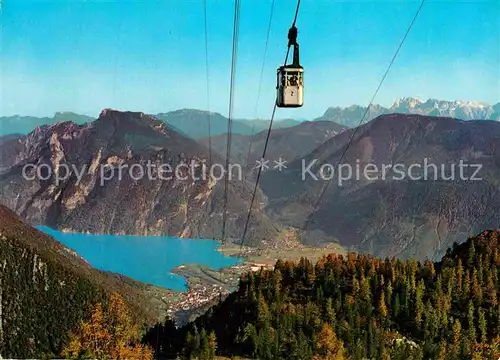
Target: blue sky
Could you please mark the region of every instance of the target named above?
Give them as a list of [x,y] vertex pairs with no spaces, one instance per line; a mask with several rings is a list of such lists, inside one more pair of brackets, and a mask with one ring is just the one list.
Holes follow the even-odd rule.
[[[234,2],[229,0],[208,0],[208,22],[210,77],[210,108],[207,100],[205,62],[204,14],[202,0],[120,1],[62,0],[56,1],[4,0],[2,7],[2,96],[0,115],[25,115],[50,116],[57,111],[71,111],[96,116],[105,107],[154,113],[184,108],[209,109],[227,115],[228,109]],[[313,118],[319,116],[330,106],[367,105],[396,48],[419,5],[419,1],[366,1],[302,0],[297,24],[301,49],[301,61],[305,69],[305,106],[299,109],[278,109],[277,118]],[[389,106],[401,96],[482,101],[492,103],[500,101],[500,5],[498,0],[442,1],[428,0],[374,102]],[[269,118],[275,98],[275,72],[286,54],[287,32],[293,18],[296,2],[291,0],[276,0],[260,101],[257,107],[257,93],[272,0],[242,0],[234,108],[234,117]]]

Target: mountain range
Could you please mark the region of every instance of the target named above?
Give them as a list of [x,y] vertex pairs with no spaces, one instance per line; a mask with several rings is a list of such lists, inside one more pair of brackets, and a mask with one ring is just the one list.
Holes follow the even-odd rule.
[[[285,170],[264,170],[254,204],[247,242],[254,245],[276,242],[287,228],[301,228],[313,212],[307,233],[299,240],[316,246],[329,241],[339,242],[344,247],[377,255],[436,259],[451,244],[480,229],[497,226],[500,221],[500,181],[500,121],[464,121],[451,118],[416,115],[392,114],[381,116],[356,129],[325,121],[303,122],[295,127],[272,130],[267,158],[282,157],[287,161]],[[99,169],[113,166],[154,163],[167,163],[174,167],[192,160],[198,165],[210,158],[205,139],[198,142],[183,135],[164,122],[142,113],[122,112],[107,109],[93,122],[82,125],[69,122],[43,126],[27,135],[15,135],[0,140],[0,201],[33,224],[42,224],[69,231],[124,234],[167,234],[175,236],[213,238],[220,237],[224,199],[224,181],[210,179],[195,181],[133,179],[129,176],[107,180],[108,173],[100,173]],[[303,171],[307,164],[318,161],[308,168],[315,175],[323,164],[335,165],[351,142],[344,159],[353,169],[371,164],[378,167],[399,164],[406,169],[415,162],[421,168],[415,171],[421,176],[424,160],[437,165],[440,169],[431,169],[428,180],[359,178],[339,184],[333,180],[316,212],[315,204],[326,183]],[[241,237],[253,186],[254,178],[243,175],[242,181],[229,181],[227,237],[235,240]],[[252,159],[260,158],[266,131],[253,136],[235,135],[233,158],[253,166]],[[46,180],[27,180],[23,175],[23,166],[44,164],[53,173],[63,173],[64,164],[73,164],[79,169],[88,166],[80,180],[76,171],[59,183],[54,175]],[[445,180],[442,176],[449,176],[452,164],[460,163],[481,165],[481,181]],[[224,136],[212,138],[212,164],[224,164],[225,142]],[[465,175],[477,175],[470,166]],[[250,142],[253,149],[248,156]]]
[[[450,101],[430,99],[425,101],[410,97],[404,97],[395,101],[393,105],[388,108],[378,105],[372,105],[364,121],[365,123],[380,115],[393,113],[414,114],[451,117],[463,120],[500,120],[500,102],[494,105],[490,105],[478,102],[468,101]],[[221,135],[227,133],[228,119],[219,113],[193,109],[182,109],[163,113],[159,113],[152,116],[165,122],[178,132],[186,136],[197,139]],[[0,136],[14,133],[27,134],[32,131],[35,127],[59,122],[70,121],[80,124],[91,122],[94,118],[69,112],[58,112],[52,118],[48,117],[17,116],[0,117]],[[358,126],[367,108],[359,105],[354,105],[347,107],[329,107],[322,116],[318,117],[313,121],[332,121],[343,126],[352,127]],[[270,120],[258,119],[233,119],[232,132],[241,135],[253,135],[268,129]],[[273,129],[293,127],[306,119],[275,119],[273,123]],[[210,134],[208,123],[210,118]]]
[[[292,227],[303,228],[309,218],[309,232],[302,240],[316,245],[328,239],[335,239],[348,248],[381,256],[396,256],[404,258],[439,258],[452,243],[486,227],[497,227],[500,221],[500,123],[495,121],[464,121],[450,118],[413,115],[392,114],[380,116],[356,129],[349,129],[329,139],[306,156],[290,162],[284,171],[272,170],[264,172],[259,186],[269,200],[265,211],[276,221]],[[348,164],[353,174],[350,179],[339,182],[339,160],[344,155],[342,163]],[[390,170],[383,176],[382,167],[397,165],[403,176],[396,174],[396,170]],[[328,182],[328,187],[318,207],[314,207]],[[460,176],[458,167],[461,161],[468,166]],[[328,166],[335,170],[331,182],[325,181],[330,174]],[[365,167],[372,168],[376,170],[365,176],[363,172]],[[448,181],[454,165],[455,177]],[[318,174],[322,167],[324,171],[322,179]],[[410,175],[409,167],[416,163]],[[427,180],[424,173],[427,162]],[[342,177],[348,175],[344,168]]]
[[[196,139],[212,136],[216,136],[227,133],[228,119],[219,113],[193,109],[182,109],[164,113],[159,113],[152,116],[163,121],[178,132],[186,136]],[[65,122],[69,121],[79,124],[89,123],[95,120],[94,118],[86,115],[81,115],[70,112],[58,112],[52,117],[44,117],[22,116],[16,115],[12,116],[0,117],[0,136],[15,134],[27,134],[39,126],[55,124],[59,122]],[[253,120],[239,119],[233,120],[232,131],[237,134],[252,135],[268,128],[270,121],[257,119]],[[290,127],[300,123],[300,121],[290,119],[276,120],[272,123],[274,128]],[[210,131],[209,133],[208,120],[210,118]],[[207,126],[199,126],[204,123]]]
[[[151,235],[158,234],[187,237],[218,238],[221,233],[224,199],[224,182],[210,177],[207,169],[203,175],[201,164],[210,157],[204,146],[172,129],[163,122],[139,112],[121,112],[105,109],[96,121],[82,125],[67,122],[39,127],[28,135],[14,136],[0,143],[0,202],[14,210],[33,225],[44,225],[69,231],[99,233]],[[235,239],[240,237],[251,195],[251,185],[243,179],[229,182],[227,196],[229,213],[225,237]],[[256,212],[250,223],[249,238],[256,243],[276,238],[279,234],[279,229],[263,212]],[[212,158],[212,163],[225,164],[215,153]],[[31,170],[24,173],[25,166],[31,166]],[[161,165],[164,172],[160,179]],[[238,177],[237,172],[232,171],[233,176]]]
[[95,120],[92,117],[71,112],[56,112],[53,117],[43,117],[25,116],[13,115],[15,116],[0,117],[0,136],[14,134],[27,134],[39,126],[61,122],[70,121],[80,124]]
[[[424,101],[411,97],[403,97],[395,101],[391,107],[387,108],[380,105],[371,105],[363,122],[366,123],[380,115],[396,113],[407,114],[415,114],[431,116],[451,117],[463,120],[500,120],[500,102],[493,105],[471,101],[451,101],[432,99]],[[329,107],[322,116],[315,119],[317,121],[332,121],[345,126],[356,127],[360,125],[360,122],[367,108],[359,105],[353,105],[345,108],[337,107]]]
[[[304,121],[295,126],[284,128],[276,128],[271,131],[265,158],[272,159],[282,158],[286,161],[298,157],[305,156],[327,140],[347,129],[347,127],[330,121]],[[264,146],[267,136],[267,129],[253,135],[247,135],[233,134],[231,140],[231,159],[233,163],[254,167],[255,161],[261,159]],[[209,138],[205,138],[198,140],[207,146],[211,146],[214,151],[220,154],[226,154],[227,140],[227,135],[225,134]]]
[[[241,279],[239,290],[209,310],[199,321],[178,332],[158,325],[148,332],[144,341],[158,351],[202,351],[187,340],[201,336],[200,344],[207,344],[207,333],[197,333],[197,328],[207,328],[219,337],[219,352],[230,357],[234,354],[259,354],[259,358],[276,359],[275,353],[294,354],[300,359],[302,349],[315,349],[313,335],[293,338],[289,318],[276,314],[276,330],[269,328],[269,311],[284,314],[277,306],[290,296],[285,313],[298,315],[294,321],[316,323],[314,305],[335,318],[323,295],[336,296],[334,308],[346,318],[334,328],[360,359],[375,340],[354,330],[363,328],[370,335],[378,325],[399,339],[417,324],[424,324],[411,335],[421,353],[436,353],[439,326],[433,328],[434,335],[424,336],[438,319],[451,326],[444,306],[427,303],[424,322],[417,319],[423,314],[422,279],[426,278],[427,296],[434,294],[434,278],[445,266],[456,268],[456,276],[443,271],[448,280],[435,282],[440,291],[438,304],[445,304],[455,294],[453,316],[460,310],[459,321],[471,324],[470,295],[490,307],[485,321],[478,313],[478,329],[485,338],[487,324],[498,324],[496,290],[491,290],[495,280],[475,275],[498,264],[498,233],[486,232],[458,247],[471,234],[500,226],[500,121],[470,120],[423,115],[390,113],[380,115],[356,129],[330,121],[310,121],[271,131],[268,158],[283,157],[287,162],[285,169],[265,169],[255,199],[246,245],[284,249],[286,235],[309,225],[303,235],[293,239],[316,248],[335,241],[345,248],[382,257],[398,257],[398,260],[371,260],[370,256],[324,257],[315,266],[303,259],[299,262],[277,262],[277,272],[262,272]],[[224,181],[201,176],[202,163],[224,164],[225,135],[212,137],[212,153],[207,148],[207,139],[194,140],[180,129],[186,125],[172,126],[165,120],[139,112],[126,112],[104,109],[96,120],[65,121],[39,126],[27,134],[11,134],[0,137],[0,255],[0,353],[12,357],[57,357],[76,326],[89,318],[89,307],[117,293],[126,299],[140,325],[151,325],[163,304],[152,296],[148,286],[119,275],[95,270],[71,250],[30,226],[43,224],[66,231],[100,233],[165,235],[196,238],[220,238],[225,198]],[[235,242],[241,238],[254,184],[252,175],[228,182],[226,237]],[[260,157],[266,138],[266,130],[252,135],[236,135],[233,139],[233,159],[248,165]],[[366,166],[376,169],[355,178],[324,180],[330,166],[338,177],[340,160],[354,172]],[[158,166],[167,163],[187,179],[159,179]],[[342,286],[351,282],[354,273],[361,276],[340,294],[328,294],[335,286],[336,272],[343,273]],[[458,259],[469,269],[460,285],[469,290],[457,295],[451,291],[450,282],[464,274]],[[275,331],[282,338],[289,336],[289,349],[273,349]],[[147,169],[149,163],[157,166],[145,177],[129,171],[135,164]],[[349,325],[371,317],[376,305],[380,324]],[[402,333],[394,333],[394,326],[383,322],[388,307]],[[452,339],[443,348],[469,354],[471,349],[460,349]],[[426,261],[417,266],[414,260],[404,263],[399,259],[439,260],[444,256],[442,263]],[[389,304],[387,308],[378,290],[383,281]],[[333,335],[318,328],[312,332],[321,337]],[[401,273],[392,288],[392,269]],[[184,165],[194,163],[194,180]],[[406,359],[408,349],[402,349],[396,358]],[[267,305],[264,300],[276,297],[280,301]],[[398,306],[408,312],[392,314]],[[354,308],[349,305],[355,297],[359,303]],[[475,337],[469,334],[469,344],[475,344]],[[367,297],[366,289],[374,289],[375,293]],[[350,331],[338,330],[347,323]],[[363,306],[369,298],[375,305]],[[378,268],[384,275],[373,277]],[[216,349],[211,332],[211,349]],[[453,164],[456,177],[450,178]],[[459,164],[469,166],[459,171]],[[361,315],[354,319],[354,309]],[[365,275],[374,282],[368,285]],[[411,165],[418,166],[409,174]]]

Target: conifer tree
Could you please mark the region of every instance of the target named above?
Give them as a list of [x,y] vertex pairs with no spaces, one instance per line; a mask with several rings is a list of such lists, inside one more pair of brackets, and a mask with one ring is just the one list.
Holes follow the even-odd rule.
[[468,308],[468,313],[467,317],[468,323],[468,336],[469,340],[471,343],[475,343],[476,339],[476,334],[475,330],[474,317],[475,312],[474,305],[472,301],[469,301]]
[[314,359],[321,360],[342,360],[346,359],[345,353],[344,346],[341,341],[338,340],[334,331],[329,325],[325,323],[322,328],[318,336],[316,346],[316,354]]
[[482,308],[478,308],[478,323],[480,335],[480,339],[481,343],[486,343],[487,341],[487,323],[484,310]]
[[64,357],[75,359],[83,356],[104,359],[141,359],[148,360],[153,358],[153,352],[151,348],[147,346],[139,344],[140,336],[139,338],[140,330],[133,320],[131,310],[120,295],[113,293],[110,297],[106,308],[103,307],[101,303],[96,304],[91,310],[90,320],[82,322],[78,329],[70,334],[70,338],[67,346],[63,351]]
[[216,336],[214,332],[212,332],[214,331],[210,332],[208,339],[208,360],[214,360],[215,358],[217,346]]

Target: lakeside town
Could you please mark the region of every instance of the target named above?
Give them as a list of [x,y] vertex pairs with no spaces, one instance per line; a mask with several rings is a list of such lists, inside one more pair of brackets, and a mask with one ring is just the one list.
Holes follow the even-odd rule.
[[175,292],[170,291],[166,292],[162,299],[168,306],[167,315],[171,318],[175,320],[177,326],[181,326],[190,320],[200,315],[216,302],[222,300],[237,288],[240,276],[249,271],[259,271],[261,267],[268,268],[274,267],[268,264],[251,262],[244,262],[239,264],[219,270],[215,270],[210,268],[194,264],[188,265],[182,265],[173,270],[173,272],[186,278],[188,288],[187,292]]
[[167,289],[156,288],[155,297],[162,302],[162,313],[166,312],[166,316],[175,321],[176,325],[180,327],[204,313],[209,307],[222,300],[237,289],[241,275],[250,271],[258,271],[262,268],[267,269],[273,269],[277,259],[297,261],[303,256],[313,260],[330,253],[338,253],[345,254],[346,250],[337,243],[315,248],[305,246],[298,241],[298,234],[295,229],[286,229],[282,234],[280,246],[268,247],[264,249],[245,246],[233,242],[220,246],[217,250],[228,256],[234,256],[239,258],[243,261],[235,265],[217,270],[197,264],[186,264],[176,267],[172,272],[186,279],[187,291],[175,291]]

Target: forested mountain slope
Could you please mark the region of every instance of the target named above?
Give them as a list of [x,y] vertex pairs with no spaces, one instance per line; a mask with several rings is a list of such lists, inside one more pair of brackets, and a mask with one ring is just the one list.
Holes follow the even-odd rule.
[[133,316],[137,324],[150,324],[156,321],[154,306],[150,300],[145,297],[141,285],[132,280],[95,270],[84,260],[71,250],[65,247],[50,237],[24,223],[10,210],[0,204],[0,355],[6,358],[38,358],[46,356],[58,357],[68,340],[69,333],[75,329],[83,319],[88,319],[90,307],[97,303],[106,303],[111,293],[115,292],[125,299],[127,304],[132,310]]
[[242,277],[238,291],[186,328],[176,331],[169,324],[152,330],[144,341],[159,349],[158,356],[168,358],[179,352],[190,358],[209,359],[216,344],[218,353],[229,357],[237,355],[263,360],[294,359],[350,359],[355,360],[368,359],[401,360],[424,359],[457,360],[466,359],[497,360],[500,355],[500,312],[499,297],[500,235],[498,231],[489,230],[469,239],[464,243],[449,250],[440,262],[388,259],[382,260],[370,256],[351,253],[346,258],[332,254],[313,264],[304,258],[298,263],[277,261],[274,270],[262,270]]

